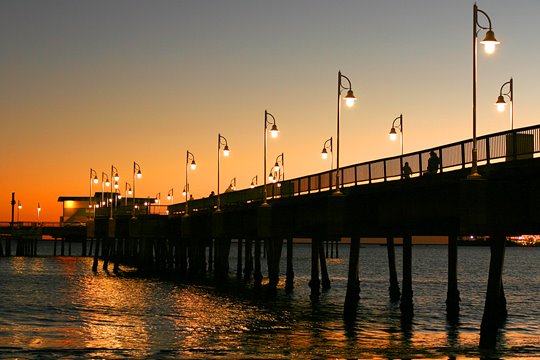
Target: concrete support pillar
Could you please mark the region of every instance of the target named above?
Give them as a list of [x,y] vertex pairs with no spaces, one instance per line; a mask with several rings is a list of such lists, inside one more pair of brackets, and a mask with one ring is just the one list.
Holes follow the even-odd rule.
[[244,250],[245,255],[244,276],[244,281],[248,282],[251,278],[253,270],[253,265],[252,244],[252,239],[248,238],[245,242],[245,252]]
[[414,314],[413,305],[412,275],[412,235],[403,235],[403,269],[402,292],[400,307],[402,320],[405,322],[411,322]]
[[283,238],[270,238],[265,241],[265,246],[267,254],[267,261],[269,282],[268,287],[268,295],[272,296],[276,294],[277,290],[277,286],[279,282],[279,265],[281,257]]
[[321,279],[322,289],[323,291],[327,290],[331,288],[331,285],[328,273],[325,254],[324,249],[323,241],[321,240],[319,241],[318,242],[319,251],[319,255],[321,270]]
[[481,324],[480,339],[480,347],[486,349],[494,349],[497,343],[496,342],[498,330],[501,325],[501,317],[500,313],[503,309],[506,313],[506,303],[502,289],[502,276],[505,252],[505,237],[500,235],[492,236],[491,253],[488,282],[484,311]]
[[394,238],[391,236],[387,236],[387,248],[389,271],[389,294],[391,302],[396,302],[400,300],[401,293],[400,290],[399,285],[396,268],[395,253]]
[[309,282],[309,286],[311,289],[310,295],[310,299],[315,302],[319,300],[320,292],[319,267],[319,245],[320,239],[316,237],[312,238],[311,253],[311,277]]
[[258,238],[255,240],[254,259],[254,287],[257,289],[261,287],[262,285],[262,278],[263,278],[261,270],[261,240],[262,239]]
[[287,238],[287,262],[286,279],[285,288],[287,293],[289,293],[293,290],[294,286],[294,281],[293,258],[293,239],[294,238],[291,237]]
[[459,308],[460,296],[458,288],[457,269],[458,260],[457,245],[457,235],[450,235],[448,238],[448,284],[446,304],[447,319],[451,323],[456,323],[459,317],[460,306]]
[[358,301],[360,297],[359,266],[359,260],[360,236],[354,236],[351,238],[348,276],[347,287],[344,310],[344,318],[346,323],[354,323],[356,316],[356,310],[358,305]]

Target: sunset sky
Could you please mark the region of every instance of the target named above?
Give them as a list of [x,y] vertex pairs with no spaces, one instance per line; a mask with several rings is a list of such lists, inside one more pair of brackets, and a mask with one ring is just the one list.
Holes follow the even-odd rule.
[[[319,155],[325,140],[336,134],[336,93],[338,69],[351,79],[357,102],[353,109],[342,109],[341,166],[399,154],[399,142],[389,142],[388,133],[393,119],[403,112],[405,153],[472,137],[472,0],[359,0],[343,1],[299,0],[295,1],[163,0],[142,1],[4,0],[0,2],[0,154],[0,221],[9,221],[11,193],[23,204],[20,221],[37,221],[37,203],[42,204],[41,220],[58,221],[61,211],[58,196],[89,196],[89,168],[110,173],[111,164],[118,167],[122,192],[126,181],[131,184],[133,160],[141,166],[143,177],[137,184],[137,195],[154,197],[159,191],[164,200],[169,189],[174,188],[176,202],[180,201],[185,180],[186,150],[194,153],[198,167],[190,173],[190,188],[196,199],[217,189],[217,133],[227,138],[232,155],[221,162],[221,191],[236,177],[238,188],[247,188],[255,174],[261,183],[263,174],[263,129],[265,108],[276,117],[281,136],[268,140],[268,162],[273,163],[278,155],[284,152],[287,179],[327,170],[331,165]],[[492,56],[479,52],[478,79],[478,135],[510,129],[508,113],[498,113],[494,105],[501,85],[513,76],[515,92],[515,127],[539,124],[540,48],[538,41],[539,0],[482,0],[477,5],[490,15],[496,37],[502,43]]]

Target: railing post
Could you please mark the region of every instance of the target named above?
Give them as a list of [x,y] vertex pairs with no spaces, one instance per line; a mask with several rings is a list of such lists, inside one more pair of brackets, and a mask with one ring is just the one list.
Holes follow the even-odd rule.
[[462,165],[462,169],[465,169],[466,165],[465,148],[465,144],[466,143],[462,142],[460,148],[461,146],[461,151]]
[[423,167],[422,166],[422,153],[420,153],[422,152],[418,153],[419,161],[419,176],[422,176],[423,172],[422,171]]
[[383,161],[384,179],[385,183],[387,180],[387,172],[386,165],[387,163],[385,158]]
[[355,166],[355,186],[359,185],[358,184],[358,166]]
[[370,185],[372,181],[371,176],[371,163],[372,162],[368,163],[368,178]]
[[486,158],[487,164],[490,164],[490,136],[486,137]]
[[442,174],[444,166],[443,165],[443,159],[442,148],[439,148],[438,153],[439,151],[439,163],[440,171]]

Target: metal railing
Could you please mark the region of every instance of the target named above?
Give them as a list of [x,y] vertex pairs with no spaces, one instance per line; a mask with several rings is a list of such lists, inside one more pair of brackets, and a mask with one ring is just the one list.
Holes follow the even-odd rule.
[[[402,179],[402,167],[407,161],[412,171],[411,177],[421,176],[426,170],[431,151],[435,151],[439,158],[439,173],[471,167],[472,161],[472,139],[462,141],[407,154],[347,166],[340,169],[340,177],[343,187],[353,186]],[[540,125],[526,127],[477,137],[478,166],[497,162],[510,161],[531,158],[540,151]],[[336,187],[332,180],[336,178],[335,170],[305,176],[267,185],[267,193],[269,199],[288,196],[295,196],[327,191]],[[261,202],[263,195],[263,186],[220,194],[222,206]],[[216,199],[210,197],[190,201],[189,211],[195,211],[214,208],[216,204]],[[185,203],[180,203],[169,206],[170,214],[184,213]]]

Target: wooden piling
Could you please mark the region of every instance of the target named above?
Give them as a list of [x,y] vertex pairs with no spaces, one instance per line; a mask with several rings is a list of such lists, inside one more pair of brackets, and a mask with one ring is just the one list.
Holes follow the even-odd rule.
[[412,235],[403,235],[403,269],[402,292],[400,307],[402,321],[406,322],[410,322],[412,319],[414,314],[413,305],[412,275]]
[[245,253],[244,277],[244,281],[247,282],[251,279],[252,274],[253,270],[253,265],[252,244],[252,240],[251,238],[247,238],[245,242],[245,248],[244,255]]
[[458,321],[460,306],[459,308],[460,296],[458,288],[457,271],[458,257],[457,250],[457,235],[450,235],[448,238],[448,284],[446,304],[447,319],[450,323],[454,323]]
[[395,251],[394,238],[391,236],[387,236],[387,249],[389,272],[389,294],[391,302],[396,302],[400,300],[401,294],[396,270]]
[[287,263],[286,276],[285,289],[287,293],[289,293],[293,290],[294,286],[294,280],[293,257],[293,239],[294,238],[291,237],[287,238]]
[[502,276],[505,252],[505,237],[501,235],[497,235],[492,237],[488,282],[486,296],[484,311],[481,324],[480,339],[480,347],[486,349],[494,349],[497,344],[497,336],[498,330],[501,324],[499,312],[501,309],[501,302]]
[[[98,263],[99,255],[100,242],[100,238],[96,238],[95,241],[95,249],[93,262],[92,269],[93,272],[97,272]],[[56,253],[56,251],[55,251],[55,255]],[[56,241],[55,244],[56,245]],[[56,250],[56,247],[55,248],[55,249]]]
[[358,301],[360,297],[360,287],[358,270],[359,268],[359,258],[360,236],[351,236],[349,264],[347,287],[344,309],[344,316],[345,322],[350,323],[354,322],[356,317],[356,310],[358,305]]
[[240,279],[242,278],[242,263],[243,261],[242,256],[243,251],[242,246],[243,248],[243,242],[241,238],[240,237],[237,241],[237,278]]
[[319,300],[320,294],[319,266],[319,238],[313,236],[311,247],[311,277],[309,282],[309,286],[311,290],[310,295],[310,299],[315,302]]
[[319,254],[320,263],[321,275],[321,281],[322,289],[323,291],[327,290],[331,288],[331,284],[327,268],[325,252],[324,251],[323,242],[321,239],[319,242],[318,240]]
[[254,258],[254,275],[253,273],[254,281],[254,287],[259,289],[262,285],[262,278],[263,278],[261,270],[261,240],[258,238],[255,239]]
[[283,242],[283,238],[271,238],[265,240],[265,245],[267,256],[268,278],[269,278],[268,289],[268,295],[272,296],[276,294],[277,290],[277,286],[279,282],[279,273],[280,275],[279,267],[281,256]]

